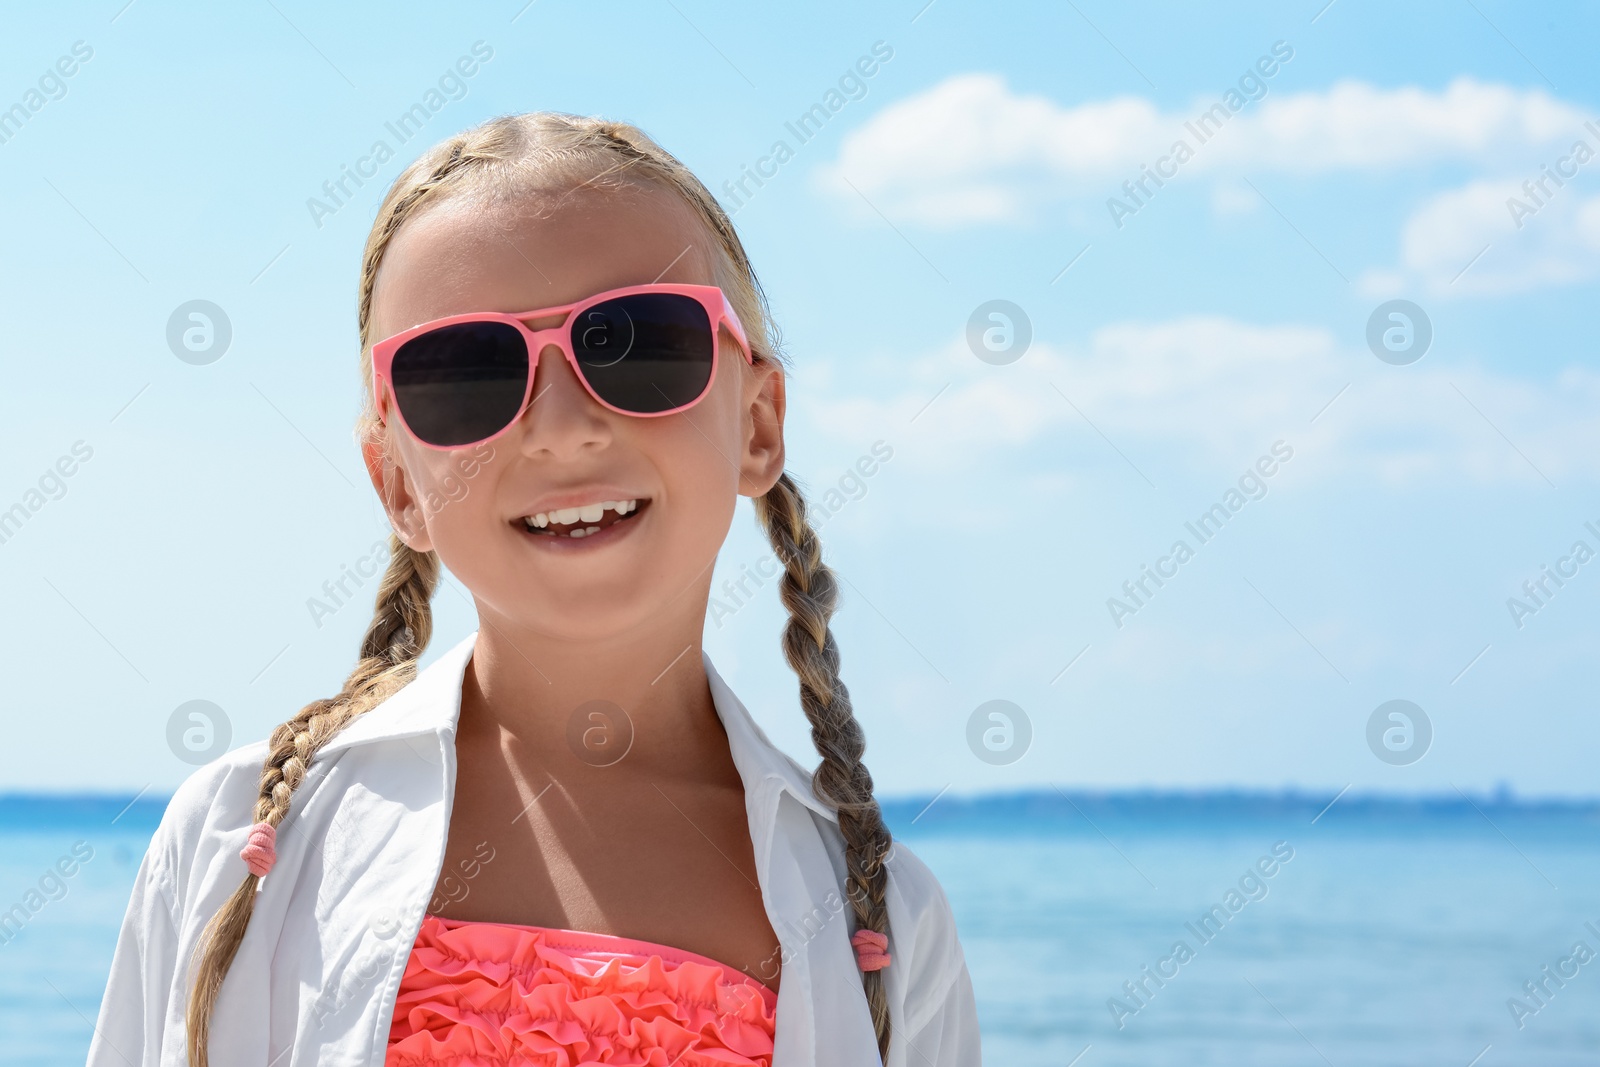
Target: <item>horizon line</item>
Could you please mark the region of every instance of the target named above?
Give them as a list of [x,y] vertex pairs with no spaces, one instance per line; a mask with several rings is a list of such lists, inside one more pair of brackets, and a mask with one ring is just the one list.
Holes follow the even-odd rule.
[[[1012,789],[982,789],[965,792],[950,785],[935,791],[880,793],[877,798],[880,803],[904,803],[944,798],[967,801],[998,800],[1057,795],[1106,798],[1170,798],[1227,797],[1259,799],[1305,799],[1332,798],[1410,802],[1442,800],[1458,803],[1466,797],[1490,798],[1494,803],[1600,805],[1600,793],[1532,793],[1519,791],[1503,781],[1491,787],[1463,790],[1458,787],[1403,790],[1379,787],[1290,785],[1274,787],[1245,785],[1137,786],[1078,786],[1064,789],[1053,783],[1024,786]],[[148,787],[139,791],[82,789],[35,790],[0,788],[0,805],[15,801],[78,801],[167,802],[174,792],[153,793]]]

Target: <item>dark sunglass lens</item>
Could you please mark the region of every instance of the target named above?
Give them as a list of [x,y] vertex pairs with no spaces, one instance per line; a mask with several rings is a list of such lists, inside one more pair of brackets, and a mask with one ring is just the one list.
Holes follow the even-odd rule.
[[410,429],[419,439],[437,446],[468,445],[494,435],[516,419],[526,390],[529,363],[527,347],[520,332],[510,324],[498,322],[470,322],[441,327],[406,342],[395,352],[391,372],[396,401]]
[[645,414],[680,408],[699,397],[709,382],[712,367],[714,339],[708,315],[699,301],[681,294],[645,293],[615,298],[593,306],[574,318],[571,327],[572,347],[583,374],[596,393],[610,404],[627,411]]

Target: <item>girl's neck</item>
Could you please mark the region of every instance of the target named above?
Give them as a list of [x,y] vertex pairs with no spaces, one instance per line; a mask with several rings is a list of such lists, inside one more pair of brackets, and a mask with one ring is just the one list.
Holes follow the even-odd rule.
[[727,742],[713,703],[701,653],[702,618],[693,623],[665,620],[642,631],[598,642],[556,641],[480,611],[480,631],[463,682],[460,732],[486,730],[514,737],[524,751],[569,755],[593,766],[625,758],[634,770],[681,768],[700,762],[709,746],[726,751]]

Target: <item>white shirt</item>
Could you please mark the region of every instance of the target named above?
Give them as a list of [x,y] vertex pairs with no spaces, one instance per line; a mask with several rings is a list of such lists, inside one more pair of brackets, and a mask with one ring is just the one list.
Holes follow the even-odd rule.
[[[220,992],[210,1030],[213,1067],[305,1067],[336,1064],[382,1067],[398,985],[443,862],[455,785],[455,736],[464,673],[477,640],[475,631],[388,699],[352,722],[323,748],[294,796],[290,815],[278,831],[276,864],[264,879],[245,935]],[[809,772],[773,745],[702,652],[711,692],[743,784],[763,904],[782,947],[782,978],[777,1001],[774,1067],[878,1067],[877,1047],[850,937],[851,915],[844,893],[844,844],[834,811],[813,794]],[[203,927],[247,873],[239,853],[246,841],[267,744],[263,741],[234,750],[198,770],[176,791],[143,858],[121,930],[89,1055],[89,1067],[186,1065],[185,1015],[191,958]],[[898,842],[887,860],[890,967],[883,971],[893,1029],[887,1067],[970,1067],[981,1063],[978,1023],[971,984],[947,899],[930,870]]]

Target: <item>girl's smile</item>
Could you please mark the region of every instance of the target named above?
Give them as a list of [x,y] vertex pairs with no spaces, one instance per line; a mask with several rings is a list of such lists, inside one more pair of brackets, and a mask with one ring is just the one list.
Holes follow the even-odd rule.
[[[524,515],[511,524],[542,549],[553,551],[585,551],[611,544],[633,532],[650,503],[650,497],[613,499],[573,506],[555,507]],[[586,499],[593,500],[597,494],[589,494]]]

